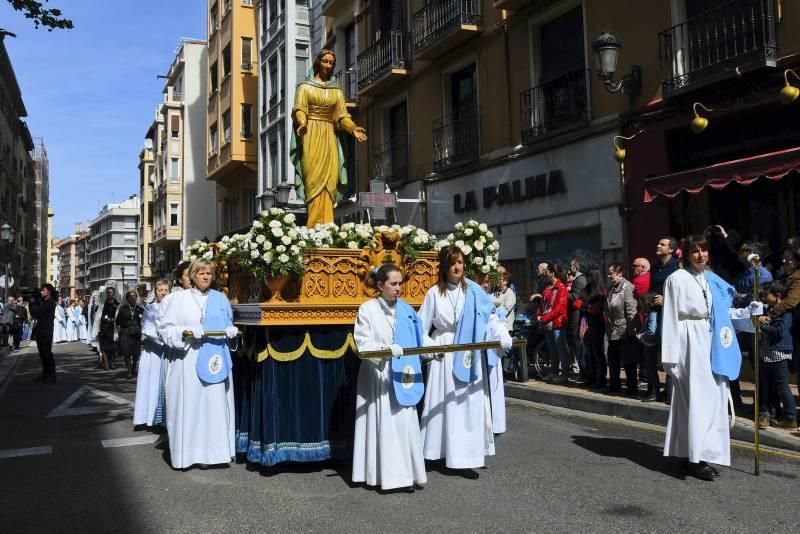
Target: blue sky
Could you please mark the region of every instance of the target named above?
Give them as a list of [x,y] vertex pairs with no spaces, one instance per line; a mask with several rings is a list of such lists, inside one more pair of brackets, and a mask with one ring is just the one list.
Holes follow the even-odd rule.
[[75,223],[93,219],[104,204],[121,200],[138,191],[138,155],[155,108],[162,99],[164,81],[155,77],[167,72],[181,37],[205,38],[205,0],[51,0],[47,6],[61,9],[76,25],[72,31],[37,29],[4,0],[0,4],[0,27],[18,35],[5,40],[28,113],[26,120],[34,137],[43,137],[50,161],[50,201],[55,214],[53,232],[54,237],[70,235]]

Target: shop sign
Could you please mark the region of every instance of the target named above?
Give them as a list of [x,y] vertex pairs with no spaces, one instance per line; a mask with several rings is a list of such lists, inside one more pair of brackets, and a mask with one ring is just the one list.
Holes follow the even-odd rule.
[[[561,170],[553,170],[546,174],[540,174],[522,179],[485,187],[482,191],[482,203],[483,209],[490,209],[494,206],[501,206],[524,202],[540,198],[567,193],[565,181]],[[461,213],[479,210],[476,190],[470,190],[462,194],[458,193],[453,196],[454,213]]]

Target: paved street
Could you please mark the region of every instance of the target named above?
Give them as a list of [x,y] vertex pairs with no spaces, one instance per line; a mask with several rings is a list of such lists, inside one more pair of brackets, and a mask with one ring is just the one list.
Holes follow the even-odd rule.
[[240,464],[221,469],[173,471],[155,442],[157,435],[144,431],[134,432],[130,421],[135,382],[124,380],[124,369],[109,373],[94,369],[93,354],[77,343],[55,347],[60,374],[57,385],[32,383],[40,368],[36,351],[28,348],[0,393],[0,517],[3,532],[56,531],[186,532],[226,531],[249,532],[263,530],[361,532],[406,531],[797,531],[795,510],[800,460],[792,456],[763,455],[761,477],[753,477],[751,452],[735,447],[733,469],[722,469],[722,479],[709,483],[683,479],[677,467],[661,458],[662,434],[650,427],[521,402],[509,403],[509,432],[498,440],[498,451],[476,482],[430,470],[427,488],[414,494],[385,495],[349,484],[348,466],[331,464],[260,470]]

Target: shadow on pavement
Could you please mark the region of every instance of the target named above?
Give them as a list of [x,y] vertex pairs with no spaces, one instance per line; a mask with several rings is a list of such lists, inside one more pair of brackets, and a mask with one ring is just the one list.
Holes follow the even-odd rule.
[[663,448],[626,438],[610,438],[576,435],[572,437],[573,443],[600,456],[626,459],[651,471],[661,473],[681,480],[685,479],[684,471],[680,460],[663,457]]

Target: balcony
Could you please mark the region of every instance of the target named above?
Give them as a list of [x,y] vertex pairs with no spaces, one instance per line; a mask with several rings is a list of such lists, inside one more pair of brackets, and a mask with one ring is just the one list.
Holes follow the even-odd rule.
[[665,99],[734,77],[739,73],[776,65],[777,53],[776,25],[773,0],[734,0],[726,4],[690,19],[659,34],[659,44],[662,75],[662,92]]
[[395,186],[403,184],[408,181],[408,148],[407,143],[403,140],[398,139],[378,146],[374,149],[373,156],[373,178],[380,178],[384,180],[391,186]]
[[414,14],[413,26],[414,34],[414,52],[415,58],[424,59],[434,59],[451,50],[480,33],[481,29],[480,0],[434,0]]
[[524,91],[520,94],[521,106],[521,123],[523,143],[530,144],[546,136],[585,126],[589,121],[587,91],[587,70],[579,69],[567,73],[559,77]]
[[387,37],[383,38],[357,56],[357,64],[358,95],[363,96],[369,96],[379,93],[387,87],[408,76],[411,65],[411,58],[410,47],[411,37],[410,33],[399,30],[392,30]]
[[480,125],[480,111],[476,108],[465,108],[457,112],[438,119],[433,122],[433,166],[435,173],[475,161],[480,157],[480,141],[479,137]]
[[322,5],[321,14],[322,16],[327,17],[334,16],[339,10],[342,7],[349,3],[342,0],[325,0]]
[[339,70],[334,76],[336,83],[342,88],[347,106],[355,108],[358,107],[358,87],[357,70],[353,64],[351,67]]

